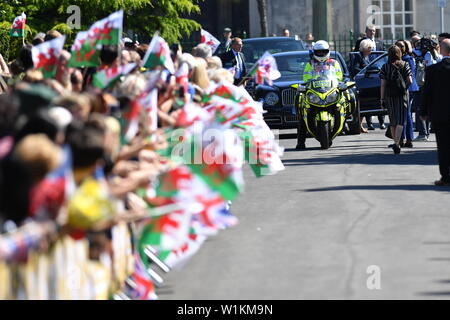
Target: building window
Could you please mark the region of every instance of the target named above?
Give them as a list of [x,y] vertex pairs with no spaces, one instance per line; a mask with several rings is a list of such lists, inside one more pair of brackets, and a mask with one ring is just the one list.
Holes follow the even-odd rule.
[[409,34],[414,28],[414,0],[372,0],[372,5],[378,8],[381,11],[373,13],[381,15],[377,21],[380,27],[380,36],[385,39],[401,39],[409,36]]

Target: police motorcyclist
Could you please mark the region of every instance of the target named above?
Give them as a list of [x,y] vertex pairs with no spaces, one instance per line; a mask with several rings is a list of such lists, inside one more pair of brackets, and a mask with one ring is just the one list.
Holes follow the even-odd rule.
[[[327,69],[335,73],[336,78],[340,83],[343,79],[343,73],[340,65],[338,61],[331,59],[330,54],[329,43],[323,40],[319,40],[314,44],[312,52],[311,61],[307,63],[303,71],[303,81],[305,85],[308,82],[318,76],[318,72],[321,70]],[[299,112],[299,122],[297,132],[297,144],[296,149],[301,150],[306,148],[305,144],[306,140],[306,126],[304,122],[303,118]]]

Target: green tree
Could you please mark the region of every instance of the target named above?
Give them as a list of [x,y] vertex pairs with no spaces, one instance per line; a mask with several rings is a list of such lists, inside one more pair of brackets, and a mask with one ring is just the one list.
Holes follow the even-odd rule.
[[[175,42],[185,35],[189,35],[193,31],[201,28],[198,23],[188,18],[190,14],[201,12],[198,3],[203,0],[84,0],[3,0],[0,9],[0,29],[9,29],[14,18],[23,12],[27,13],[27,34],[26,41],[30,42],[37,33],[53,29],[60,31],[68,37],[67,44],[71,44],[78,30],[71,30],[67,24],[67,20],[72,13],[67,13],[67,8],[72,5],[80,6],[81,16],[81,30],[87,30],[91,24],[117,10],[124,9],[124,31],[132,30],[140,36],[146,39],[151,37],[155,31],[159,31],[162,37],[171,43]],[[17,51],[17,47],[20,43],[11,38],[7,46],[5,41],[0,41],[0,50],[4,55],[9,47],[10,59],[12,51]]]

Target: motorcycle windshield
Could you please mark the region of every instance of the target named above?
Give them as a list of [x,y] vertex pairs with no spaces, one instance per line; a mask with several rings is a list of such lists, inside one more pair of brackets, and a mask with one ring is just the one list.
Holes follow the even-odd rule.
[[322,67],[320,66],[314,70],[312,79],[310,83],[311,88],[316,91],[323,93],[329,91],[333,88],[335,88],[338,86],[339,82],[337,78],[335,68],[331,66],[324,66]]

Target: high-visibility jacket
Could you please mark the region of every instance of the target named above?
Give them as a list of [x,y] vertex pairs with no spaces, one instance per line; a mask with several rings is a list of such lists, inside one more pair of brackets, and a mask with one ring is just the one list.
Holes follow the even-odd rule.
[[336,77],[338,81],[342,81],[343,79],[343,73],[340,65],[339,62],[333,59],[330,58],[324,62],[320,62],[313,60],[307,63],[307,64],[304,69],[303,74],[303,82],[306,83],[310,80],[314,78],[314,77],[321,68],[325,68],[329,67],[333,68],[336,75]]

